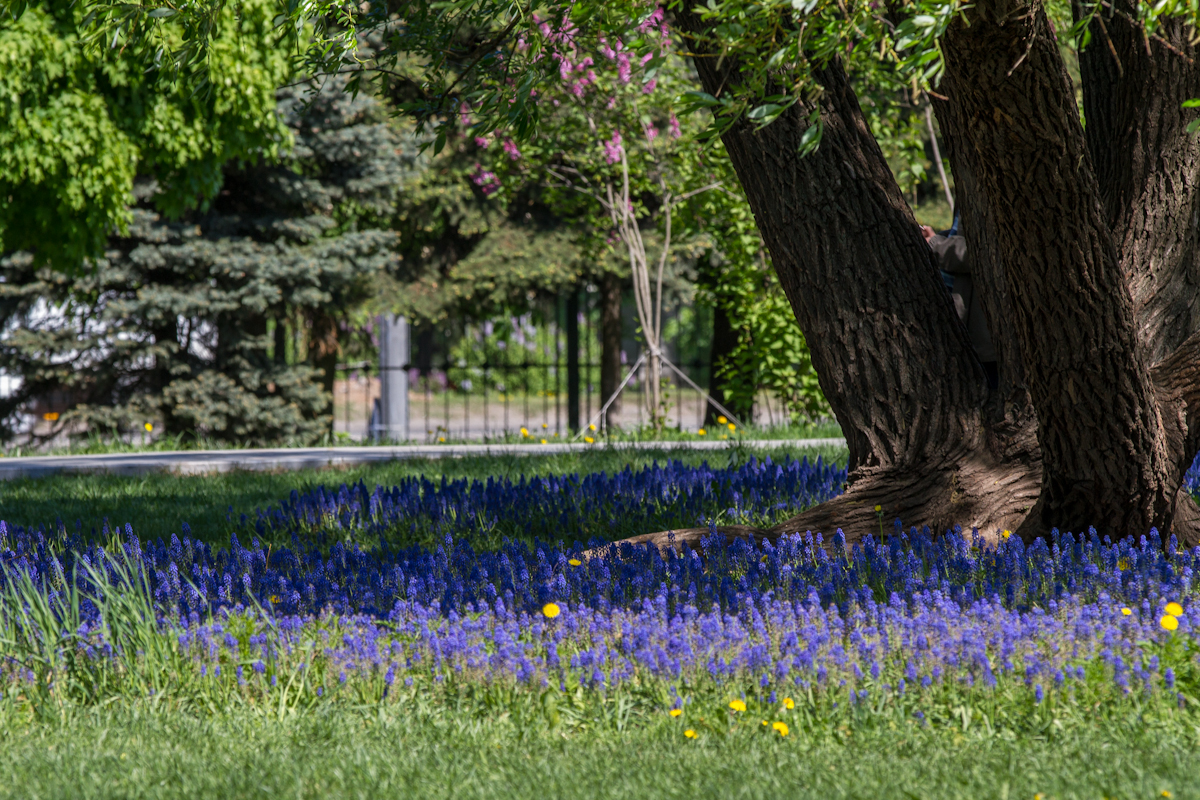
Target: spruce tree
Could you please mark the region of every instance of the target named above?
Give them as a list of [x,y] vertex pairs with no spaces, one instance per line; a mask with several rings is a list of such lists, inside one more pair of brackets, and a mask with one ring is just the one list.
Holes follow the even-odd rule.
[[[231,161],[223,165],[221,188],[207,205],[170,220],[155,208],[164,193],[179,192],[169,179],[140,178],[127,232],[110,237],[104,254],[72,279],[38,262],[30,252],[13,253],[0,262],[0,312],[10,332],[0,344],[0,369],[25,377],[20,392],[0,402],[7,436],[20,430],[23,414],[35,400],[57,394],[62,404],[56,427],[121,432],[144,428],[248,445],[317,442],[329,429],[332,380],[338,353],[338,324],[370,294],[372,279],[390,262],[396,236],[373,225],[388,216],[400,186],[410,179],[416,157],[416,144],[393,133],[371,96],[347,94],[341,81],[331,78],[315,90],[307,85],[278,92],[278,116],[291,136],[281,158]],[[60,312],[44,315],[46,303]]]

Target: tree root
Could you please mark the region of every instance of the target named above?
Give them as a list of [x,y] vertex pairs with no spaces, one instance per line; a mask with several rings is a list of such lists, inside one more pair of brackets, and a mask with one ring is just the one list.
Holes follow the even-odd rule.
[[[964,531],[978,529],[986,541],[997,542],[1004,531],[1019,529],[1037,500],[1040,487],[1041,464],[1036,461],[997,464],[989,458],[975,459],[968,457],[934,467],[926,465],[859,475],[844,494],[808,509],[783,522],[767,528],[739,525],[716,526],[715,532],[724,536],[727,543],[737,539],[774,541],[787,533],[821,532],[828,544],[837,530],[841,530],[848,546],[871,534],[882,539],[895,531],[894,521],[899,518],[904,528],[928,526],[936,534],[960,525]],[[708,526],[641,534],[613,544],[653,544],[665,553],[668,549],[680,550],[685,544],[696,550],[713,532]]]

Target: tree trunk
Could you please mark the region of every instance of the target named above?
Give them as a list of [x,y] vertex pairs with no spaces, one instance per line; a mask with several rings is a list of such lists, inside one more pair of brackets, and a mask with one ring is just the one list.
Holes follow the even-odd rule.
[[321,372],[320,381],[322,388],[329,400],[328,412],[332,414],[333,393],[339,349],[337,319],[330,314],[320,311],[315,311],[312,316],[309,352],[314,367]]
[[[731,411],[740,419],[747,424],[753,419],[753,402],[735,402],[726,396],[721,383],[716,376],[717,370],[723,365],[736,348],[738,337],[727,312],[721,304],[717,303],[713,308],[713,329],[709,363],[710,387],[709,392],[712,399]],[[704,423],[710,426],[716,424],[721,413],[714,405],[709,404],[706,409]]]
[[[1083,533],[1090,526],[1114,535],[1174,534],[1187,545],[1200,541],[1200,511],[1181,487],[1182,475],[1200,445],[1200,301],[1197,297],[1197,143],[1183,132],[1193,112],[1178,110],[1183,98],[1200,96],[1196,66],[1131,29],[1114,35],[1112,23],[1081,63],[1089,121],[1086,139],[1053,31],[1040,5],[1010,0],[982,0],[951,26],[941,43],[947,66],[936,110],[948,141],[975,273],[1001,364],[1000,388],[989,394],[961,327],[917,237],[917,229],[870,134],[837,61],[820,73],[823,143],[803,160],[796,154],[812,103],[799,103],[761,132],[737,123],[723,137],[812,354],[824,391],[847,435],[851,470],[847,493],[768,530],[729,526],[726,536],[774,536],[791,530],[844,528],[849,543],[897,516],[909,523],[980,525],[986,535],[999,523],[1029,539],[1057,528]],[[738,64],[710,57],[695,45],[697,68],[705,91],[717,96],[738,81]],[[706,24],[685,8],[680,27],[695,34]],[[1164,33],[1179,51],[1190,54],[1181,28]],[[676,541],[695,541],[706,529],[676,532]],[[666,533],[635,538],[665,546]],[[1105,165],[1097,177],[1092,158]]]
[[[1182,108],[1183,101],[1200,96],[1200,63],[1182,20],[1169,20],[1149,41],[1118,12],[1092,21],[1092,43],[1080,56],[1087,145],[1094,164],[1105,214],[1116,242],[1120,263],[1131,292],[1138,336],[1152,364],[1167,358],[1200,329],[1200,140],[1185,128],[1200,116],[1200,110]],[[1182,449],[1183,470],[1190,465],[1191,457],[1200,447],[1200,425],[1192,425]],[[1132,5],[1117,0],[1115,11],[1133,14]]]
[[[621,312],[621,280],[615,273],[605,272],[601,278],[601,341],[600,392],[602,404],[610,398],[622,379],[621,348],[622,329]],[[621,409],[621,398],[617,397],[610,405],[603,422],[606,429],[618,427],[617,417]]]
[[965,142],[960,151],[990,208],[1030,396],[1037,415],[1043,474],[1038,504],[1020,530],[1026,538],[1048,533],[1052,526],[1080,532],[1093,525],[1103,532],[1120,535],[1170,532],[1181,482],[1185,408],[1177,398],[1161,406],[1146,351],[1137,338],[1132,298],[1100,199],[1100,192],[1057,41],[1040,5],[1029,9],[1013,0],[993,0],[978,4],[951,27],[942,44],[946,59],[945,91]]
[[[799,146],[816,100],[798,103],[761,131],[742,120],[722,136],[783,286],[808,342],[821,386],[846,436],[851,459],[847,492],[766,531],[738,526],[723,529],[727,536],[774,536],[791,531],[842,529],[848,542],[890,527],[893,519],[941,530],[955,524],[978,528],[990,538],[1021,523],[1038,497],[1039,468],[1030,421],[1016,412],[984,416],[989,394],[985,377],[917,225],[868,126],[840,64],[836,60],[818,74],[823,135],[818,151],[802,158]],[[738,64],[706,55],[698,42],[692,44],[703,89],[717,97],[737,84]],[[704,23],[686,9],[678,21],[686,33],[701,33]],[[675,542],[695,541],[706,529],[674,532]],[[664,545],[665,532],[635,538]]]

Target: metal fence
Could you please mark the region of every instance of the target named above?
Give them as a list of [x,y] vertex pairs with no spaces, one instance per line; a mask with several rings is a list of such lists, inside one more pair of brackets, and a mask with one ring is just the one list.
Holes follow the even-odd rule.
[[[574,303],[566,296],[525,315],[462,325],[423,329],[412,333],[409,363],[409,438],[425,441],[531,439],[563,440],[595,420],[604,402],[600,389],[599,295],[582,291]],[[335,432],[358,441],[369,437],[375,404],[380,395],[379,364],[368,361],[340,365],[335,388]],[[664,311],[667,356],[701,388],[707,389],[711,380],[707,349],[711,326],[697,311],[679,303]],[[664,421],[668,427],[696,431],[704,426],[706,405],[703,395],[673,376],[668,377]],[[609,418],[625,430],[642,427],[651,420],[646,405],[646,369],[643,365],[630,380]],[[642,352],[629,314],[623,314],[621,378]]]

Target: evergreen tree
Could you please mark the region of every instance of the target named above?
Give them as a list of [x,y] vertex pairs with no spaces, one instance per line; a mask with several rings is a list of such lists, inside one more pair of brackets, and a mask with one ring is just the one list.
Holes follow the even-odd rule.
[[[18,432],[21,414],[34,401],[57,391],[65,401],[56,428],[83,422],[90,430],[128,431],[150,424],[157,430],[247,444],[303,443],[318,440],[329,428],[333,369],[337,360],[339,323],[370,294],[372,279],[391,261],[395,235],[373,226],[389,215],[400,186],[410,178],[416,156],[415,144],[396,135],[382,118],[380,107],[370,96],[346,94],[342,80],[330,79],[314,92],[307,86],[278,92],[278,116],[292,140],[278,161],[228,161],[223,167],[220,190],[207,205],[169,221],[155,209],[164,195],[179,191],[169,177],[140,179],[126,232],[110,238],[103,256],[73,280],[41,264],[29,252],[14,253],[0,262],[0,312],[10,331],[0,346],[0,369],[25,377],[20,391],[0,406],[7,436]],[[60,313],[44,314],[47,302]]]

